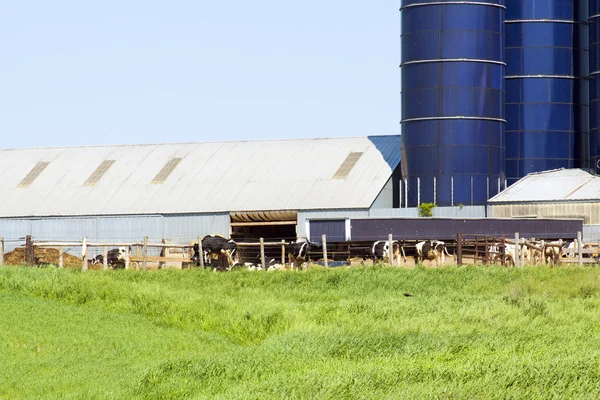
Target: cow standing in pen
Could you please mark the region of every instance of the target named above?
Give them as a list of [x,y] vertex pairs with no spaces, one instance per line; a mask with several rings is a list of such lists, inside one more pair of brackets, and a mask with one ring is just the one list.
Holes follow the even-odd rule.
[[[233,240],[224,238],[224,237],[216,235],[206,235],[201,241],[203,254],[201,255],[199,251],[199,247],[198,243],[194,243],[193,247],[194,253],[192,257],[192,260],[197,266],[200,265],[200,257],[203,257],[205,266],[210,263],[212,256],[214,255],[220,259],[221,257],[225,257],[228,265],[227,269],[230,269],[239,262],[236,261],[237,256],[236,252],[237,248],[237,244]],[[223,269],[220,262],[218,269]]]
[[286,250],[288,261],[291,269],[296,270],[300,268],[305,269],[308,262],[308,255],[311,245],[309,241],[305,239],[299,239],[295,242],[292,242],[286,245]]
[[446,247],[445,242],[437,240],[430,240],[426,241],[422,241],[416,244],[415,265],[425,260],[434,260],[437,266],[445,264],[445,255],[451,256],[448,252]]
[[[382,241],[384,240],[374,242],[370,250],[370,254],[365,255],[364,259],[370,258],[375,263],[382,261],[385,263],[391,263],[389,259],[389,241]],[[405,263],[407,260],[403,246],[396,240],[392,240],[392,255],[395,260],[400,260],[401,254],[403,259]]]

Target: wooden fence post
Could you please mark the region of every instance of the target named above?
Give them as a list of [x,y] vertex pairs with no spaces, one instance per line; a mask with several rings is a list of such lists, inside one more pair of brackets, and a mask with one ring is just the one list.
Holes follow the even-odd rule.
[[200,237],[198,237],[198,248],[200,260],[200,264],[201,268],[205,269],[205,263],[203,251],[202,242]]
[[63,268],[64,264],[64,250],[62,246],[59,246],[59,253],[58,264],[59,268]]
[[[103,248],[103,269],[106,270],[108,269],[108,246],[105,244]],[[106,240],[103,242],[106,243]]]
[[328,268],[327,249],[326,234],[323,234],[322,237],[323,254],[324,266],[326,268]]
[[259,240],[260,242],[260,249],[261,265],[263,270],[265,270],[266,269],[265,256],[264,242],[264,238],[261,237]]
[[32,246],[31,239],[31,235],[26,235],[25,240],[25,264],[30,265],[32,264],[31,251]]
[[395,262],[393,255],[393,236],[394,235],[390,234],[388,236],[388,258],[391,266],[394,266],[394,260]]
[[505,237],[503,234],[501,237],[500,253],[501,261],[501,265],[504,266],[506,265],[506,246]]
[[4,241],[4,237],[0,237],[0,265],[4,265],[4,254],[5,250]]
[[513,255],[515,259],[513,260],[515,264],[515,266],[519,267],[523,266],[521,265],[520,254],[520,243],[519,232],[515,232],[515,243],[514,247],[515,251],[514,255]]
[[[282,243],[281,248],[281,254],[282,264],[285,270],[286,263],[285,252],[285,240],[282,240],[281,243]],[[292,268],[292,266],[289,267]]]
[[546,257],[545,252],[546,254],[546,249],[544,240],[541,240],[540,245],[541,255],[540,253],[541,260],[539,261],[543,264],[546,264]]
[[[130,269],[130,264],[131,248],[130,246],[126,246],[125,259],[125,269]],[[136,270],[138,269],[138,265],[136,261]]]
[[581,230],[577,232],[578,252],[578,266],[583,266],[583,262],[582,251],[583,247],[582,234]]
[[462,243],[463,245],[462,233],[457,233],[457,244],[456,251],[457,261],[457,265],[461,266],[463,262],[462,257]]
[[84,237],[82,243],[82,271],[87,271],[88,269],[88,264],[87,260],[88,254],[87,237]]
[[147,269],[147,262],[148,236],[144,236],[143,246],[142,250],[143,256],[142,267],[143,271],[146,271]]
[[474,264],[478,264],[479,260],[479,249],[478,251],[479,245],[478,236],[475,236],[475,246],[474,250],[475,254]]
[[486,237],[488,236],[484,237],[484,247],[485,245],[484,252],[484,265],[487,265],[489,261],[488,238]]

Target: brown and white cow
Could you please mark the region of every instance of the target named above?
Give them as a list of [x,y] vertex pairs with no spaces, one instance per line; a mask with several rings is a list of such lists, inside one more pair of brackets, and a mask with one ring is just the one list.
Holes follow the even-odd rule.
[[450,256],[445,246],[445,242],[437,240],[429,240],[427,241],[422,241],[416,244],[416,248],[415,263],[421,262],[425,260],[434,260],[437,267],[441,264],[444,265],[445,261],[445,255]]

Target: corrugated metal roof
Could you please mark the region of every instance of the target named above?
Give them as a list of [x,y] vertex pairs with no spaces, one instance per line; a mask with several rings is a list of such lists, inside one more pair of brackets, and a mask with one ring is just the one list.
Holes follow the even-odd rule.
[[560,169],[529,174],[512,185],[502,192],[491,198],[488,203],[493,204],[519,202],[547,202],[600,200],[600,177],[589,173],[580,169]]
[[[0,150],[0,217],[35,216],[146,214],[168,214],[210,212],[355,208],[369,208],[400,162],[400,135],[346,138],[190,143],[146,145],[124,145]],[[336,172],[351,153],[364,153],[344,179],[334,179]],[[19,184],[40,161],[50,163],[27,188],[18,188]],[[162,184],[152,184],[153,180],[169,160],[182,158]],[[95,185],[84,184],[104,160],[115,160]]]

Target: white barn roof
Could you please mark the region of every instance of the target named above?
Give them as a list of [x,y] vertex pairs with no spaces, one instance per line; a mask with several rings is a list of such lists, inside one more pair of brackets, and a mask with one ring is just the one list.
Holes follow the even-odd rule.
[[204,213],[236,211],[289,210],[345,208],[369,208],[400,162],[400,136],[372,136],[370,137],[260,141],[251,141],[139,145],[122,145],[0,150],[0,217]]
[[518,181],[500,193],[488,200],[488,204],[492,205],[502,203],[535,202],[555,202],[578,201],[600,201],[600,177],[589,173],[580,169],[558,169],[553,170],[529,174]]

